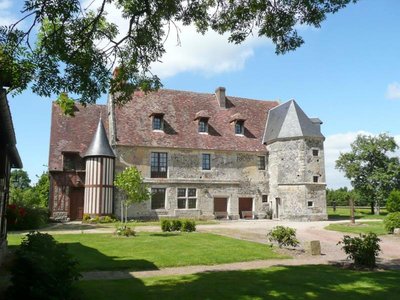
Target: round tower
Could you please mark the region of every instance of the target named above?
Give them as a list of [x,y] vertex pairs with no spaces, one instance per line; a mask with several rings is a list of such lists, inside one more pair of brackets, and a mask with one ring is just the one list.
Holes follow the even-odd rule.
[[85,181],[84,204],[84,214],[95,215],[108,215],[113,213],[113,191],[114,169],[114,165],[115,155],[110,145],[101,118],[98,124],[98,126],[92,141],[84,156],[86,160],[86,174]]

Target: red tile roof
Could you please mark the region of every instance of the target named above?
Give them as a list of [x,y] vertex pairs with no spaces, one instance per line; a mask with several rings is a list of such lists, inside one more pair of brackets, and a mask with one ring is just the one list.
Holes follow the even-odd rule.
[[[221,108],[214,94],[207,94],[163,89],[153,93],[145,94],[141,92],[135,93],[131,102],[120,108],[116,107],[116,119],[117,141],[118,145],[214,150],[254,151],[266,151],[262,141],[268,111],[279,104],[275,101],[263,101],[227,96],[227,109]],[[52,112],[49,163],[49,171],[62,170],[62,152],[79,152],[82,157],[91,143],[100,115],[108,134],[108,122],[107,107],[103,105],[90,105],[86,107],[76,104],[75,118],[64,116],[57,105],[53,103]],[[198,134],[198,120],[194,120],[198,111],[206,111],[209,117],[208,124],[209,134]],[[230,123],[232,116],[239,113],[242,118],[246,119],[244,136],[234,135],[234,123]],[[151,115],[155,112],[164,114],[164,132],[153,132]]]
[[[214,94],[207,94],[163,89],[156,92],[147,94],[136,92],[129,103],[120,108],[116,108],[116,124],[118,144],[120,145],[194,149],[248,151],[265,151],[265,147],[262,143],[262,138],[264,131],[268,111],[279,104],[275,101],[263,101],[227,96],[227,109],[221,108]],[[208,135],[198,133],[198,120],[194,120],[198,112],[203,110],[208,112],[210,118],[208,122],[209,131]],[[153,132],[150,114],[155,110],[164,114],[164,132]],[[242,119],[246,119],[244,136],[235,135],[234,128],[234,123],[230,123],[231,117],[239,113]]]
[[107,106],[103,105],[88,105],[84,107],[78,104],[76,106],[75,117],[64,116],[61,112],[59,106],[53,103],[52,109],[51,128],[50,142],[49,159],[49,171],[63,171],[62,158],[62,152],[80,152],[80,156],[83,157],[92,140],[97,128],[97,126],[100,116],[108,133],[108,125]]

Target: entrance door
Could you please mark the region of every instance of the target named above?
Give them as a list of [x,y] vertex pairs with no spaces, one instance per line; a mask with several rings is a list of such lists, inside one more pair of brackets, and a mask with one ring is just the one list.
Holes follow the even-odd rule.
[[239,198],[239,214],[242,219],[252,219],[253,217],[253,212],[252,214],[253,206],[253,199],[251,198]]
[[227,213],[227,207],[228,199],[226,198],[214,198],[214,214],[216,218],[227,218],[228,214]]
[[280,214],[279,216],[280,211],[279,211],[281,203],[281,199],[280,198],[276,198],[276,210],[275,217],[278,218],[279,218]]
[[84,196],[84,188],[72,188],[71,187],[69,196],[70,200],[70,220],[81,220],[83,217]]

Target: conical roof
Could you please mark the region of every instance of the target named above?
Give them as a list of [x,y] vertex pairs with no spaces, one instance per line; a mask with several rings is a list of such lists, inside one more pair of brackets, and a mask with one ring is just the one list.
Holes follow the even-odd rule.
[[85,157],[101,156],[104,157],[115,157],[115,155],[109,143],[104,126],[101,119],[99,119],[99,121],[96,132],[95,133],[91,143],[86,152],[84,156]]
[[291,100],[274,108],[269,111],[263,139],[263,144],[268,144],[280,139],[307,137],[325,138],[320,131],[320,123],[314,122],[308,117],[294,100]]

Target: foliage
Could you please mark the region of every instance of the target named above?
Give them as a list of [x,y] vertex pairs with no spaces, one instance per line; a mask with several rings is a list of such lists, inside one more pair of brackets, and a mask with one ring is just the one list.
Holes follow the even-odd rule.
[[169,231],[181,231],[182,227],[182,221],[179,219],[175,219],[171,220],[171,230]]
[[100,223],[112,223],[116,221],[115,219],[110,216],[101,216],[99,220]]
[[151,195],[150,191],[148,187],[144,182],[141,172],[134,166],[127,168],[122,172],[116,175],[116,179],[115,179],[114,183],[116,187],[123,191],[126,197],[123,204],[125,207],[126,213],[125,218],[127,218],[127,208],[134,203],[138,203],[149,200]]
[[10,187],[19,189],[24,190],[30,187],[31,180],[30,179],[28,174],[25,170],[19,169],[15,169],[11,171],[10,176]]
[[[230,42],[238,44],[254,34],[270,39],[275,45],[277,54],[283,54],[294,50],[303,44],[303,39],[298,33],[298,25],[304,25],[319,28],[328,14],[335,13],[350,3],[358,0],[263,1],[204,1],[198,0],[189,2],[181,0],[161,1],[111,0],[91,1],[83,8],[80,0],[26,0],[21,11],[23,15],[16,23],[0,27],[0,60],[3,71],[12,78],[10,86],[16,93],[24,89],[32,82],[32,90],[39,95],[48,97],[52,95],[61,93],[77,95],[80,103],[92,103],[110,88],[117,104],[122,104],[130,100],[132,92],[137,89],[145,91],[157,89],[161,86],[160,79],[150,72],[150,63],[160,60],[165,51],[164,44],[172,28],[176,29],[179,43],[179,26],[194,25],[199,32],[203,34],[210,29],[220,34],[228,33]],[[127,20],[125,29],[119,27],[106,19],[107,10],[113,9],[114,4],[121,12],[121,17]],[[116,63],[120,65],[117,73],[112,77],[111,70]],[[17,25],[23,21],[27,23],[22,31]],[[36,39],[31,36],[37,32],[36,44],[28,42]]]
[[163,232],[168,232],[172,231],[172,225],[171,220],[167,219],[162,219],[161,222],[161,228]]
[[194,220],[186,219],[184,219],[182,223],[182,231],[185,232],[192,232],[196,231],[196,224]]
[[82,223],[88,223],[89,222],[91,218],[89,214],[83,214]]
[[350,190],[349,191],[347,187],[341,187],[343,188],[335,189],[337,190],[327,188],[326,191],[327,205],[333,206],[334,202],[338,206],[348,206],[349,204],[349,199],[352,198],[358,206],[359,205],[366,205],[365,201],[362,200],[359,193],[355,190]]
[[290,246],[294,247],[298,246],[299,242],[296,237],[296,230],[292,228],[283,226],[275,226],[268,234],[269,240],[272,242],[277,242],[279,246],[279,247],[286,246]]
[[376,258],[381,250],[379,244],[380,240],[375,233],[369,233],[365,235],[361,233],[359,237],[352,237],[345,235],[342,240],[337,244],[343,244],[342,248],[348,256],[348,258],[354,260],[355,266],[359,267],[363,267],[372,268],[376,266]]
[[396,228],[400,228],[400,212],[394,212],[389,214],[388,214],[384,220],[384,224],[385,228],[389,233],[393,233],[394,229]]
[[57,243],[51,235],[35,232],[30,232],[24,239],[16,252],[15,261],[11,271],[12,277],[12,284],[7,292],[7,299],[77,299],[73,294],[73,283],[79,279],[80,275],[77,269],[77,262],[67,251],[66,245]]
[[34,187],[32,188],[38,200],[37,202],[39,206],[44,207],[48,207],[49,198],[50,190],[50,180],[48,172],[43,172],[39,177],[38,181]]
[[400,190],[393,190],[389,195],[388,200],[387,198],[386,208],[388,212],[399,212],[400,210]]
[[124,236],[126,237],[135,236],[136,234],[135,230],[130,227],[128,227],[124,225],[125,226],[118,226],[115,233],[119,236]]
[[392,189],[396,188],[399,184],[400,174],[400,167],[399,158],[391,155],[398,147],[393,137],[381,133],[379,136],[375,136],[358,135],[356,139],[351,145],[351,151],[347,153],[341,153],[336,163],[336,168],[344,172],[346,177],[351,180],[351,184],[360,194],[362,198],[366,199],[371,203],[375,203],[378,209],[382,205]]
[[49,212],[47,208],[33,207],[14,204],[7,205],[6,216],[7,214],[7,225],[9,230],[19,230],[36,229],[41,227],[47,224],[49,220]]

